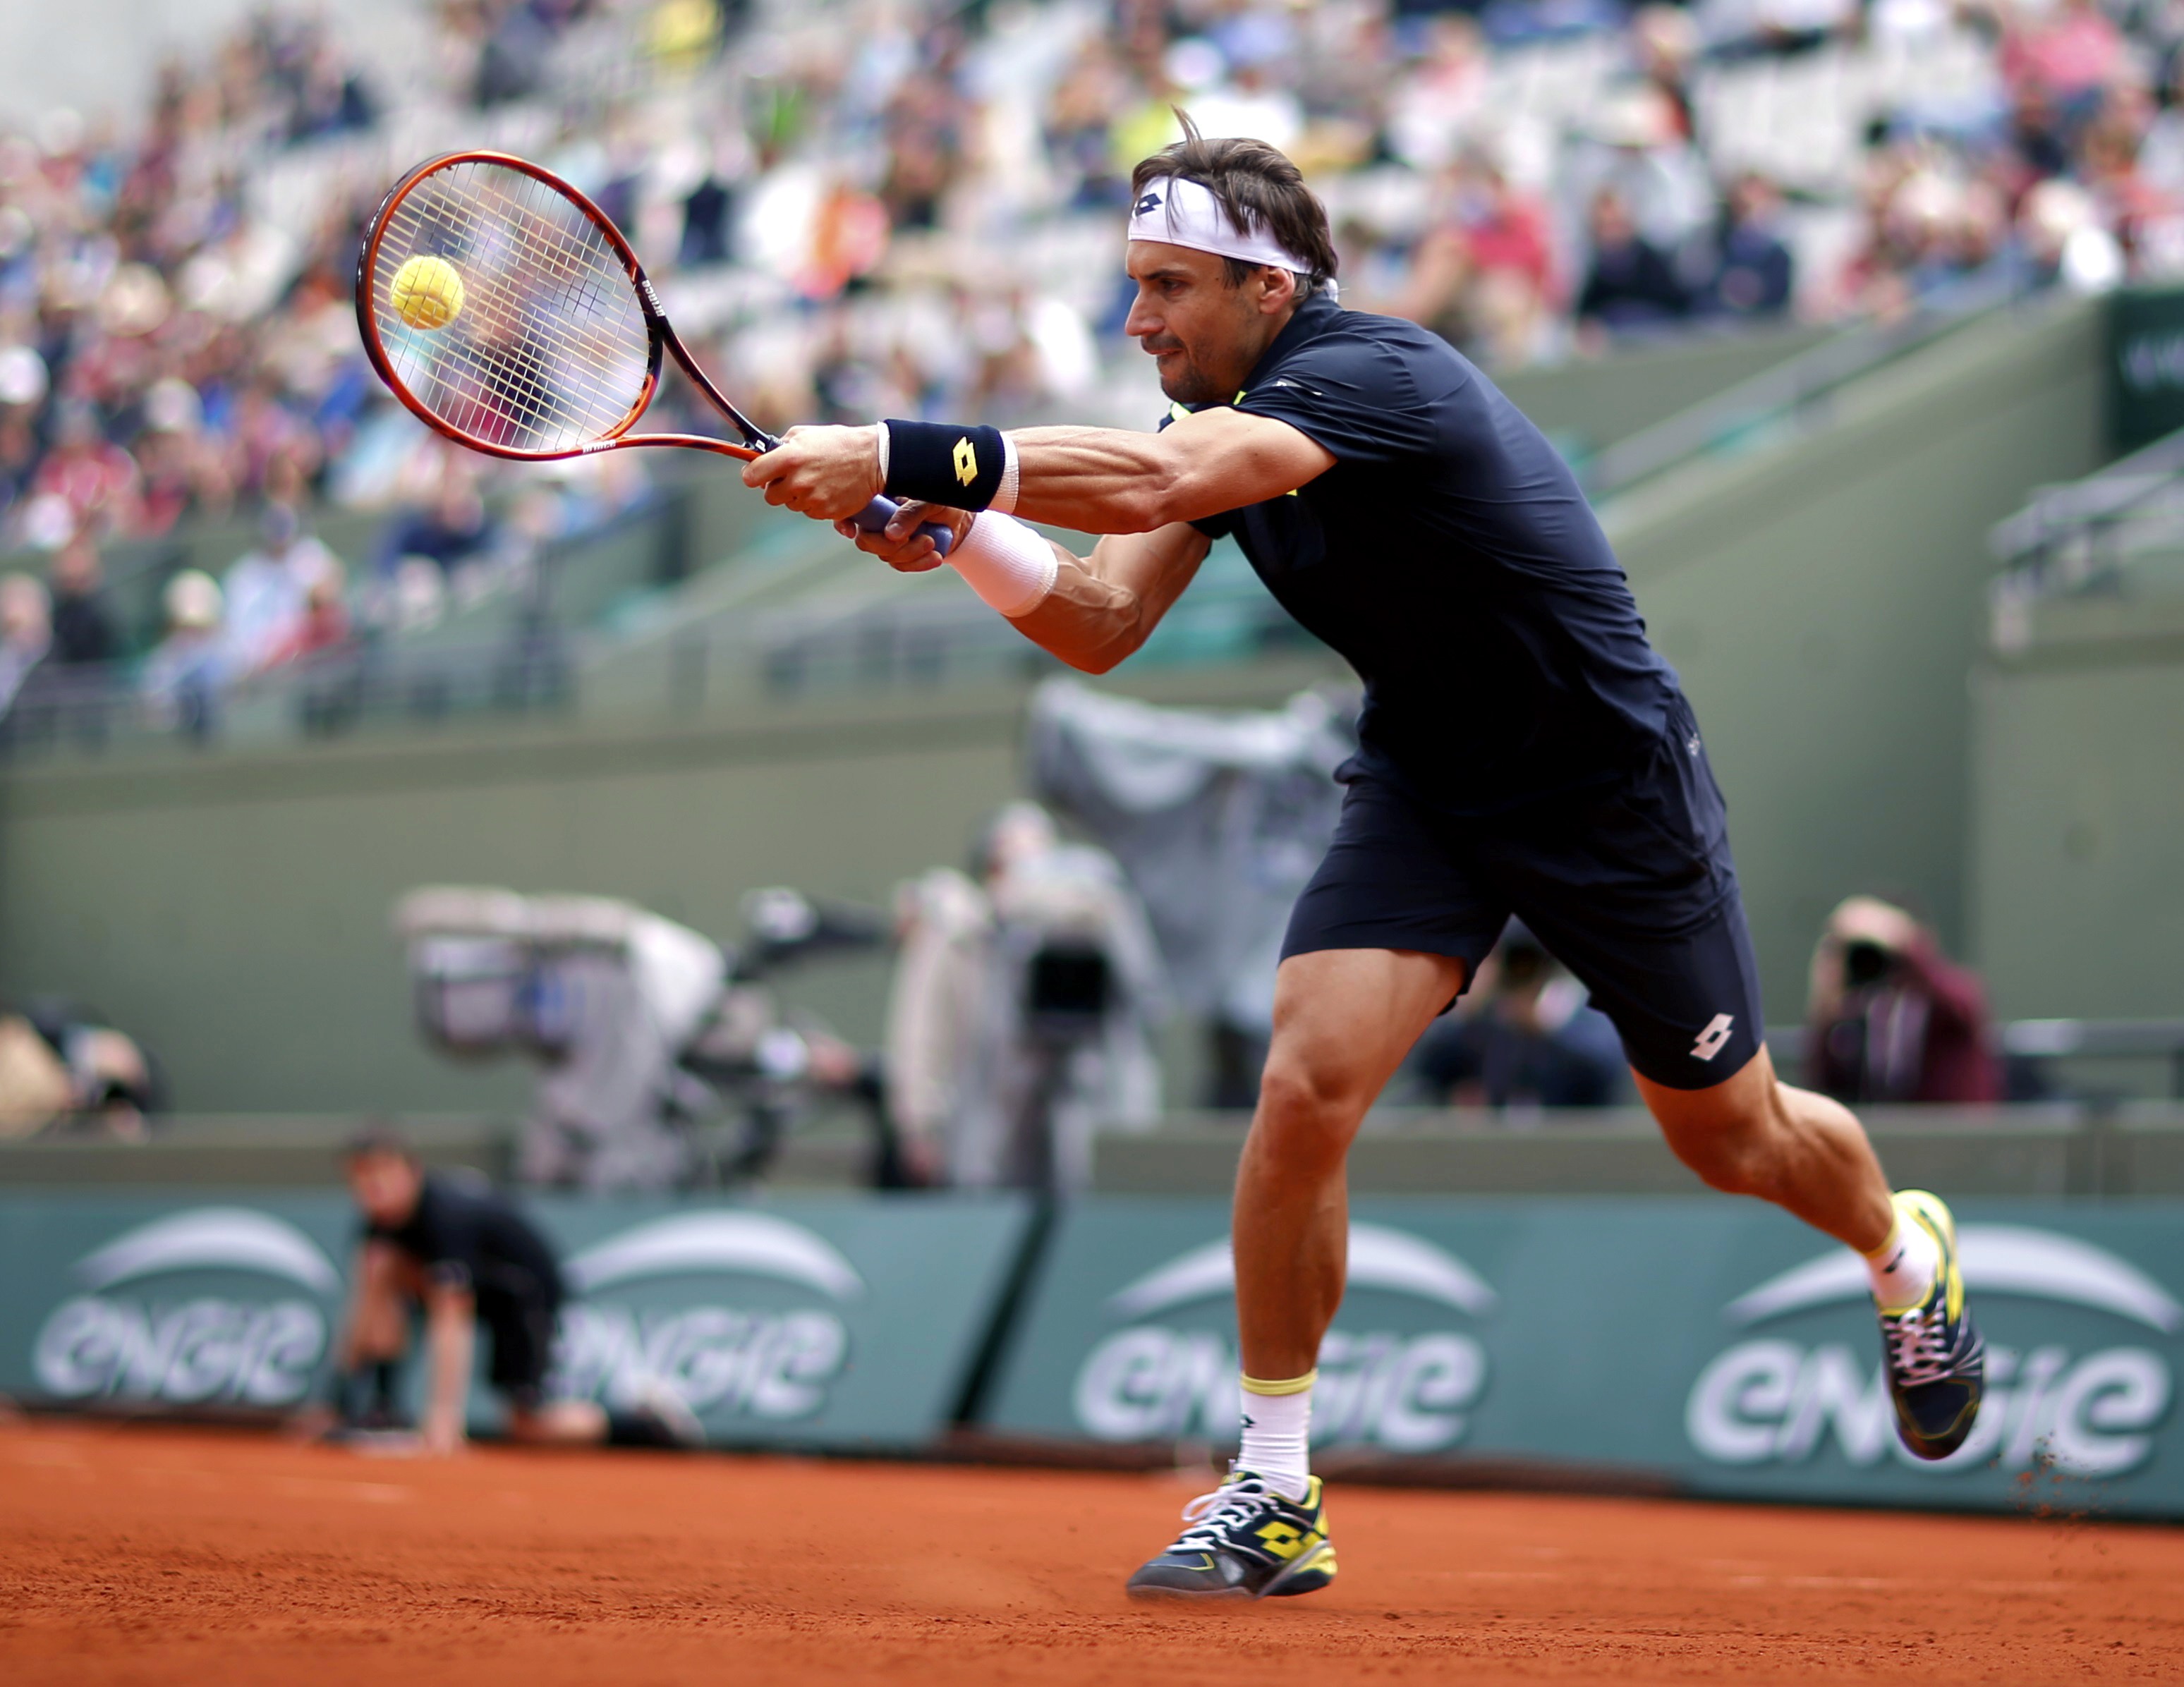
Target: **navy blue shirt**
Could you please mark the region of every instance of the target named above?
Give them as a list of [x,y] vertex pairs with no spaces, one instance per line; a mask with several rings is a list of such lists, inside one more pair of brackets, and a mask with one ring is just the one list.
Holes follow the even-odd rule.
[[1295,493],[1195,522],[1209,536],[1234,535],[1260,577],[1291,616],[1349,660],[1366,685],[1357,771],[1395,784],[1434,808],[1478,815],[1616,778],[1652,751],[1678,693],[1676,675],[1649,645],[1626,578],[1568,466],[1532,423],[1476,368],[1439,337],[1407,320],[1348,311],[1318,295],[1303,303],[1253,370],[1234,408],[1290,424],[1335,456],[1335,465]]

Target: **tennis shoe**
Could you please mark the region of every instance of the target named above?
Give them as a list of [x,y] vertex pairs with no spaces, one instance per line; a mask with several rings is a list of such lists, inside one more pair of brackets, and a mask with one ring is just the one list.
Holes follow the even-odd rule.
[[1925,1191],[1901,1191],[1892,1196],[1900,1223],[1919,1226],[1935,1240],[1939,1261],[1934,1281],[1922,1301],[1907,1308],[1879,1310],[1886,1372],[1902,1440],[1909,1451],[1923,1460],[1940,1460],[1956,1451],[1970,1435],[1984,1393],[1984,1344],[1973,1322],[1966,1301],[1953,1217],[1944,1202]]
[[1125,1590],[1137,1600],[1245,1600],[1293,1595],[1318,1590],[1331,1583],[1337,1571],[1334,1551],[1328,1539],[1321,1478],[1312,1476],[1303,1501],[1293,1501],[1253,1472],[1235,1468],[1217,1489],[1190,1500],[1182,1512],[1186,1526],[1174,1543],[1130,1576]]

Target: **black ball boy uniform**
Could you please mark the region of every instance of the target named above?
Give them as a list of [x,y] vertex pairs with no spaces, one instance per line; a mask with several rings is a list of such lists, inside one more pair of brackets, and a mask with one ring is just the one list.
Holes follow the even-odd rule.
[[393,1245],[418,1266],[430,1283],[472,1293],[478,1322],[492,1338],[488,1379],[514,1406],[534,1411],[542,1401],[564,1286],[554,1256],[547,1243],[514,1205],[481,1182],[430,1171],[425,1174],[417,1205],[406,1222],[398,1226],[369,1225],[368,1237]]

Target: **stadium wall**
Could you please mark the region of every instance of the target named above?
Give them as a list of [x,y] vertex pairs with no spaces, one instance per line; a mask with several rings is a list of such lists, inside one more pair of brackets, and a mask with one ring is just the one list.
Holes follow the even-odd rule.
[[1833,330],[1798,326],[1779,330],[1727,333],[1716,339],[1680,340],[1671,344],[1497,376],[1497,384],[1565,452],[1581,456],[1623,441],[1653,425],[1780,365],[1830,337]]
[[1997,1011],[2006,1015],[2159,1016],[2184,1014],[2184,894],[2179,894],[2179,838],[2184,838],[2184,781],[2179,780],[2177,721],[2184,719],[2184,616],[2176,605],[2114,598],[2041,604],[2028,650],[1990,659],[1974,677],[1973,835],[1971,907],[1976,951],[1986,966]]
[[[1685,678],[1730,802],[1732,833],[1771,1019],[1796,1019],[1802,1009],[1811,944],[1834,902],[1861,889],[1910,898],[1932,916],[1952,946],[1968,944],[1964,864],[1970,846],[1971,708],[1966,678],[1981,652],[1992,563],[1985,536],[2036,484],[2079,476],[2105,461],[2101,312],[2086,302],[2060,302],[1986,317],[1838,393],[1825,426],[1795,443],[1702,460],[1630,495],[1611,512],[1609,526],[1657,642]],[[2103,1007],[2058,993],[2046,1012],[2153,1011]],[[1996,964],[2008,948],[1974,957]]]
[[[186,752],[115,765],[18,770],[0,781],[0,996],[58,991],[83,1000],[148,1044],[165,1062],[178,1105],[197,1111],[486,1111],[517,1105],[533,1074],[513,1064],[466,1069],[426,1053],[412,1030],[403,958],[388,922],[394,896],[421,882],[479,882],[624,896],[723,940],[735,936],[743,893],[776,882],[880,905],[902,875],[963,860],[977,819],[1017,792],[1021,693],[1011,689],[779,708],[677,729],[508,727],[438,740],[337,743],[200,758]],[[1312,663],[1166,677],[1137,689],[1157,699],[1255,706],[1275,704],[1328,671]],[[787,990],[861,1038],[878,1038],[885,971],[878,960],[820,966]]]
[[[1318,1355],[1314,1462],[1330,1476],[1694,1493],[1738,1499],[2170,1518],[2184,1515],[2174,1389],[2184,1354],[2184,1251],[2176,1204],[1969,1200],[1958,1205],[1964,1272],[1988,1339],[1987,1392],[1975,1437],[1949,1461],[1925,1466],[1897,1448],[1861,1261],[1775,1209],[1718,1198],[1362,1195],[1349,1229],[1349,1292]],[[526,1202],[560,1254],[572,1296],[561,1308],[551,1391],[613,1401],[649,1383],[677,1389],[715,1445],[860,1452],[928,1450],[1169,1468],[1231,1445],[1239,1414],[1225,1200],[1089,1196],[1035,1217],[1028,1201],[1005,1197],[599,1200],[543,1195]],[[325,1393],[354,1211],[332,1191],[46,1190],[0,1193],[0,1391],[48,1410],[187,1414],[265,1423]],[[498,1405],[483,1388],[472,1393],[473,1427],[493,1428]]]

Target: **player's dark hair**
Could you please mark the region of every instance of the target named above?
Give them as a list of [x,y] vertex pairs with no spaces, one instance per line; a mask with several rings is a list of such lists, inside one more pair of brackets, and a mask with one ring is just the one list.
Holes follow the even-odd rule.
[[[1308,262],[1311,270],[1300,276],[1300,293],[1312,292],[1336,277],[1339,262],[1324,206],[1306,185],[1301,170],[1284,153],[1262,140],[1242,137],[1204,138],[1190,116],[1178,108],[1174,109],[1185,136],[1138,164],[1132,175],[1132,200],[1142,196],[1151,181],[1171,176],[1197,182],[1209,190],[1233,225],[1242,234],[1263,228],[1287,251]],[[1240,286],[1257,266],[1234,258],[1223,258],[1226,281],[1232,287]]]
[[340,1156],[344,1162],[382,1155],[393,1155],[416,1163],[419,1155],[409,1138],[391,1121],[376,1119],[367,1122],[344,1142]]

